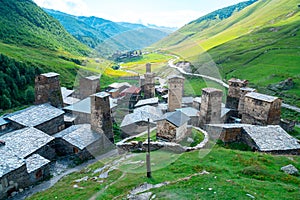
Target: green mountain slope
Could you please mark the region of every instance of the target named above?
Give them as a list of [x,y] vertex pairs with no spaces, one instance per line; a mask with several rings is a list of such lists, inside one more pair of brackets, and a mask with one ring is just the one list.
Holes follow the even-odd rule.
[[[199,27],[194,21],[155,45],[157,47],[159,46],[180,56],[184,59],[192,61],[194,66],[194,70],[201,71],[203,64],[212,61],[217,64],[220,74],[227,80],[232,77],[247,79],[260,91],[282,97],[286,102],[300,106],[300,81],[299,77],[300,71],[299,67],[300,44],[299,25],[300,20],[298,0],[261,0],[240,11],[235,13],[230,17],[208,27]],[[288,90],[274,89],[273,85],[285,80],[290,77],[294,80],[294,86]]]
[[66,30],[79,40],[90,47],[98,50],[101,55],[109,56],[116,51],[125,51],[144,48],[154,43],[167,36],[169,33],[156,29],[152,28],[139,24],[135,24],[123,22],[116,23],[111,21],[100,18],[94,17],[78,17],[67,14],[57,11],[47,9],[43,9],[48,13],[60,21],[62,25],[66,28]]
[[62,26],[58,22],[48,15],[40,8],[34,3],[30,0],[19,1],[17,0],[0,0],[0,27],[1,25],[0,34],[0,40],[6,43],[14,44],[23,45],[31,47],[43,47],[48,49],[55,50],[61,49],[70,52],[80,54],[85,54],[90,50],[86,47],[76,40],[66,32]]
[[70,87],[73,86],[74,79],[80,66],[83,56],[88,55],[91,51],[88,47],[81,43],[68,33],[59,22],[50,16],[30,0],[0,0],[0,91],[0,110],[32,103],[33,85],[35,75],[42,72],[55,71],[61,74],[62,85]]

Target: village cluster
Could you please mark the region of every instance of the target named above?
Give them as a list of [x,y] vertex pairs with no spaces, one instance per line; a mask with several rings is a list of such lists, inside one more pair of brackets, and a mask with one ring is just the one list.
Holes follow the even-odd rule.
[[[139,86],[132,86],[127,83],[113,83],[104,91],[100,91],[100,82],[98,76],[81,77],[78,90],[69,90],[60,86],[59,74],[51,72],[37,76],[35,80],[35,105],[23,110],[0,117],[0,200],[49,177],[50,173],[50,163],[58,158],[66,156],[75,156],[82,160],[90,159],[115,147],[114,142],[113,122],[119,107],[127,107],[129,111],[122,120],[120,127],[123,138],[141,133],[147,130],[149,118],[150,127],[156,127],[156,137],[161,141],[178,143],[186,134],[189,126],[198,127],[206,131],[210,137],[218,136],[223,142],[243,142],[256,151],[291,154],[300,154],[300,145],[298,141],[287,133],[282,127],[288,130],[289,126],[280,120],[281,100],[279,98],[258,93],[253,89],[247,87],[248,82],[237,79],[230,79],[226,104],[222,103],[223,94],[222,90],[211,88],[203,88],[201,97],[183,97],[185,77],[175,75],[168,78],[168,87],[159,87],[155,85],[155,74],[151,72],[151,65],[147,64],[145,74],[139,78]],[[157,98],[158,93],[162,98]]]

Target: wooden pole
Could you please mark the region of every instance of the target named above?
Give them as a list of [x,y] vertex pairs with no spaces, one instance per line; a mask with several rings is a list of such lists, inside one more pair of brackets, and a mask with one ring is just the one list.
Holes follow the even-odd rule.
[[151,178],[151,170],[150,155],[150,121],[148,117],[148,150],[146,156],[147,173],[147,177],[150,178]]

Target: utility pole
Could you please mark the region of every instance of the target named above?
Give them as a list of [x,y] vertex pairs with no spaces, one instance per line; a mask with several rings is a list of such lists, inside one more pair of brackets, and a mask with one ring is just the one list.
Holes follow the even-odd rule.
[[150,178],[151,178],[151,170],[150,155],[150,121],[148,117],[148,150],[146,155],[146,159],[147,173],[147,177]]

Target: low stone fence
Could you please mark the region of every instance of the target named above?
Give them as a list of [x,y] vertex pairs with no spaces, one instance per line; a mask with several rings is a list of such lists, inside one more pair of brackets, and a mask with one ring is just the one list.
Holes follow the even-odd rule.
[[[196,146],[194,147],[189,147],[183,146],[177,143],[169,142],[150,142],[150,150],[153,151],[161,149],[167,151],[171,151],[176,153],[180,153],[190,151],[201,149],[205,147],[209,140],[209,137],[207,132],[197,127],[192,127],[202,132],[205,136],[203,141]],[[148,143],[147,141],[143,142],[139,142],[135,141],[127,142],[128,141],[133,140],[138,137],[148,133],[143,133],[138,135],[129,137],[121,141],[116,144],[119,151],[120,152],[146,152],[148,148]]]

